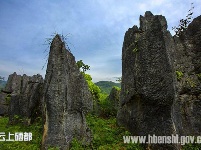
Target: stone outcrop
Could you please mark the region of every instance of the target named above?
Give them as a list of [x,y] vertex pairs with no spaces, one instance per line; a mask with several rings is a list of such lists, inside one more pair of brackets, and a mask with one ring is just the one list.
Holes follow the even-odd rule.
[[[9,75],[8,80],[6,86],[4,90],[5,91],[8,93],[16,94],[20,94],[22,91],[22,87],[23,89],[24,85],[22,82],[22,77],[21,75],[17,75],[17,74],[15,71],[13,74]],[[27,80],[28,76],[24,75],[24,77],[23,81],[27,82]]]
[[23,76],[14,73],[9,76],[5,89],[3,91],[10,93],[11,97],[9,99],[9,109],[8,107],[9,123],[11,123],[11,124],[15,122],[17,118],[24,118],[25,123],[29,124],[34,121],[37,117],[42,117],[42,97],[43,79],[41,75],[34,75],[31,77],[24,74]]
[[88,91],[88,86],[83,76],[80,72],[76,64],[74,56],[65,48],[65,42],[63,42],[60,36],[56,35],[53,40],[51,44],[49,55],[48,63],[46,73],[44,87],[44,116],[45,120],[42,145],[43,149],[48,149],[48,147],[58,147],[61,149],[68,149],[72,138],[76,138],[83,141],[85,144],[91,140],[90,131],[86,123],[85,114],[92,109],[92,96],[89,90]]
[[3,116],[8,114],[8,107],[7,94],[0,91],[0,116]]
[[117,111],[119,106],[120,92],[120,88],[116,87],[113,87],[108,97],[109,100],[112,108],[113,108],[116,114]]
[[[144,16],[140,16],[140,27],[134,26],[127,31],[125,35],[122,51],[122,81],[120,101],[120,108],[118,111],[117,118],[118,124],[124,126],[130,130],[133,135],[155,135],[188,134],[194,134],[195,132],[200,133],[200,120],[192,116],[200,116],[201,111],[200,106],[200,83],[196,74],[200,73],[200,43],[201,43],[200,36],[200,19],[195,19],[189,26],[188,30],[184,33],[183,37],[178,38],[176,37],[173,38],[167,28],[167,23],[165,17],[160,15],[153,15],[151,12],[147,11]],[[174,145],[157,145],[150,145],[154,149],[177,149]],[[183,78],[179,80],[176,74],[180,70],[184,75],[184,80]],[[183,86],[187,83],[191,83],[191,86]],[[194,83],[197,86],[193,89]]]
[[201,41],[201,15],[192,21],[189,25],[187,30],[179,37],[174,36],[176,50],[175,53],[175,70],[180,73],[180,77],[177,81],[176,88],[177,86],[176,100],[173,106],[173,118],[176,126],[177,132],[181,135],[200,135],[201,133],[201,79]]

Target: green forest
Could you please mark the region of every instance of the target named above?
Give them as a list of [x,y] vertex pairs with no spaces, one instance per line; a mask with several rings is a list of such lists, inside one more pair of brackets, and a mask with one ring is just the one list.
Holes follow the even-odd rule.
[[113,86],[114,87],[115,86],[121,88],[121,84],[120,83],[116,83],[111,81],[101,81],[94,83],[100,88],[102,93],[109,94]]

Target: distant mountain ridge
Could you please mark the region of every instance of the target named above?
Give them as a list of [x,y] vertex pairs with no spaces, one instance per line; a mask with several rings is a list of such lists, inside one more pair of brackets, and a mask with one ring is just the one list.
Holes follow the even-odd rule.
[[98,81],[100,82],[96,82],[95,84],[100,87],[100,88],[103,94],[104,93],[109,94],[113,86],[117,86],[117,87],[121,88],[121,84],[120,83],[116,83],[111,81]]

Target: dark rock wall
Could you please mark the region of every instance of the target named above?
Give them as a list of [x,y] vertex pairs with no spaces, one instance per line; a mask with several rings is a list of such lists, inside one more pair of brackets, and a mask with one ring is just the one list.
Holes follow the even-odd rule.
[[[118,124],[126,127],[135,135],[146,135],[150,134],[161,135],[170,135],[175,133],[182,134],[186,134],[190,135],[196,133],[200,133],[200,125],[201,121],[199,116],[201,112],[200,105],[200,82],[196,74],[200,73],[201,58],[200,55],[200,36],[200,17],[196,18],[189,26],[188,30],[179,38],[175,37],[173,38],[167,28],[167,23],[165,17],[160,15],[154,15],[150,12],[146,12],[144,16],[140,16],[140,27],[134,26],[128,30],[125,34],[122,52],[122,86],[120,100],[120,108],[117,115]],[[176,71],[181,71],[184,75],[179,81],[177,78]],[[171,145],[168,147],[159,146],[154,148],[165,148],[172,149]]]
[[188,27],[187,31],[186,31],[179,37],[174,36],[176,50],[175,53],[175,70],[183,73],[180,79],[178,79],[176,84],[177,90],[177,98],[173,106],[174,116],[174,120],[177,127],[178,132],[182,135],[200,135],[201,131],[201,84],[199,74],[201,75],[201,16],[195,18]]
[[13,74],[9,75],[7,83],[5,89],[5,91],[12,93],[20,93],[22,88],[21,85],[21,77],[22,79],[21,75],[17,75],[15,71]]
[[14,73],[9,76],[9,77],[4,91],[9,92],[11,96],[9,102],[8,114],[9,116],[9,122],[12,123],[16,121],[16,116],[26,119],[26,123],[30,124],[32,122],[38,117],[42,117],[42,97],[42,93],[43,79],[41,75],[35,75],[31,77],[24,74],[23,76],[18,75]]
[[0,116],[3,116],[8,114],[8,103],[6,99],[7,95],[7,94],[0,91]]
[[90,131],[86,124],[85,114],[92,109],[92,96],[89,90],[88,91],[88,86],[83,76],[80,72],[76,64],[74,56],[67,50],[66,51],[65,45],[62,41],[59,35],[56,35],[52,42],[50,49],[48,64],[46,72],[44,88],[44,105],[45,111],[44,113],[45,121],[43,137],[43,147],[45,150],[49,146],[61,147],[59,149],[65,149],[69,148],[69,144],[71,140],[75,137],[81,140],[85,143],[90,142]]
[[118,109],[119,105],[120,93],[120,89],[117,88],[119,87],[113,87],[108,97],[109,100],[111,104],[111,106],[115,111],[115,113]]
[[[118,114],[118,120],[119,124],[126,126],[129,130],[138,135],[157,134],[163,135],[167,135],[173,133],[173,126],[171,116],[171,107],[173,103],[175,90],[174,92],[173,75],[172,64],[170,56],[172,55],[172,47],[174,48],[173,40],[170,34],[167,30],[167,26],[165,18],[162,16],[155,16],[150,13],[152,12],[146,12],[144,17],[140,16],[140,27],[139,29],[135,26],[127,31],[125,35],[123,47],[122,64],[122,80],[121,103],[120,101],[121,108]],[[159,121],[162,124],[158,124]]]

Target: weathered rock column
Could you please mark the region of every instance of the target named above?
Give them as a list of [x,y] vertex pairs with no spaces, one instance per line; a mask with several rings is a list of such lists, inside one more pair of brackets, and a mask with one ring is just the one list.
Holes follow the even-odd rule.
[[76,137],[86,143],[91,140],[90,131],[86,124],[85,115],[88,111],[92,109],[92,97],[87,84],[83,76],[80,72],[76,64],[74,56],[65,48],[65,44],[59,35],[56,35],[53,40],[51,44],[48,63],[46,73],[44,87],[44,106],[45,110],[44,113],[45,121],[44,128],[42,145],[43,149],[47,149],[49,147],[47,146],[58,147],[61,149],[68,149],[72,138]]
[[[122,53],[122,80],[120,102],[120,108],[117,115],[117,120],[119,125],[122,125],[129,129],[133,135],[140,135],[145,136],[154,134],[159,136],[168,135],[175,133],[174,125],[172,119],[172,106],[175,99],[175,72],[173,68],[173,63],[174,41],[169,31],[167,31],[167,23],[165,17],[160,15],[153,15],[151,12],[147,11],[144,16],[140,16],[140,28],[135,26],[127,31],[124,38]],[[152,149],[174,149],[172,145],[162,145],[152,145]]]
[[115,113],[116,116],[119,105],[120,93],[120,88],[116,87],[113,87],[110,92],[110,93],[108,97],[108,101],[109,100],[114,113]]
[[43,80],[42,76],[38,74],[31,76],[27,76],[26,74],[22,75],[24,76],[18,75],[14,72],[13,74],[9,75],[8,81],[4,90],[4,92],[10,93],[11,97],[10,98],[8,111],[9,119],[9,123],[13,123],[19,120],[15,118],[16,115],[24,120],[24,123],[29,124],[34,121],[37,117],[42,117],[42,103],[41,99],[42,95],[42,90]]
[[180,37],[174,36],[175,45],[176,49],[175,54],[175,66],[178,76],[176,85],[177,89],[177,97],[174,103],[173,108],[173,113],[174,113],[173,117],[177,130],[180,135],[192,135],[197,136],[201,135],[201,15],[192,21],[189,25],[186,31],[182,33]]

